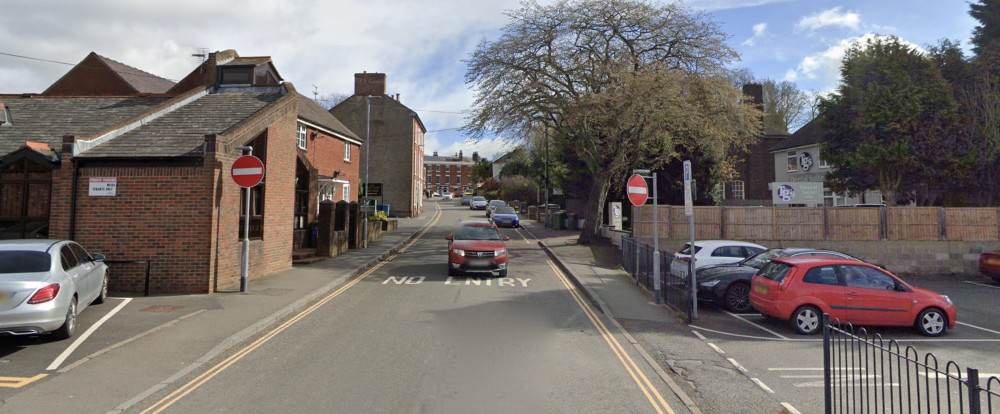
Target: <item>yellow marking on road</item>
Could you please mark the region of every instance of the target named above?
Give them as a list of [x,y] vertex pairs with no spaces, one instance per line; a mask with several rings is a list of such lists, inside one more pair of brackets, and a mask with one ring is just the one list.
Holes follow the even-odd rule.
[[577,290],[553,261],[547,260],[549,265],[577,303],[625,368],[657,413],[664,413],[675,414],[672,409],[647,377],[643,373],[595,312],[589,306]]
[[39,380],[47,376],[47,374],[39,374],[33,377],[0,377],[0,388],[20,388]]
[[432,222],[398,252],[390,256],[356,278],[272,330],[252,343],[211,368],[141,412],[144,414],[149,413],[151,414],[160,413],[204,384],[226,369],[307,316],[344,292],[359,283],[417,242],[435,225],[442,215],[442,210],[438,206],[438,210]]

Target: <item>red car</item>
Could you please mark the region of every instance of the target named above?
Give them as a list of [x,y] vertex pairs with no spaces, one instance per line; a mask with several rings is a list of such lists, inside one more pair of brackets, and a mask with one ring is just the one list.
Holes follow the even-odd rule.
[[1000,282],[1000,251],[996,251],[990,252],[981,253],[979,259],[979,269],[982,274],[993,278],[995,281]]
[[772,260],[751,279],[750,304],[764,315],[788,321],[799,334],[814,334],[822,328],[822,314],[827,312],[832,320],[859,325],[912,326],[920,333],[927,336],[939,336],[956,323],[956,308],[948,297],[931,291],[914,287],[875,265],[853,260],[821,257],[791,257]]
[[461,272],[497,272],[500,277],[507,277],[507,271],[508,253],[504,242],[509,240],[509,236],[502,236],[495,224],[485,221],[462,221],[452,234],[445,236],[449,240],[448,259],[448,274],[453,277]]

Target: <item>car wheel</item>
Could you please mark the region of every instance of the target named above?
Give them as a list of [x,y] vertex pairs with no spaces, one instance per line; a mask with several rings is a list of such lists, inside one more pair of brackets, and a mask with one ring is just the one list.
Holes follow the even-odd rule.
[[68,308],[64,323],[60,328],[53,332],[53,336],[57,339],[66,339],[71,337],[75,330],[77,319],[77,300],[74,296]]
[[451,276],[457,276],[458,273],[456,269],[455,270],[451,262],[449,260],[448,265],[448,275]]
[[752,308],[749,297],[750,287],[747,283],[733,283],[726,291],[725,298],[726,308],[732,312],[737,313],[744,313],[750,311]]
[[822,322],[820,310],[815,307],[807,305],[796,309],[791,316],[790,323],[797,333],[804,335],[809,335],[814,334],[820,330]]
[[947,318],[943,312],[935,308],[929,308],[922,311],[917,318],[915,325],[918,332],[922,335],[932,337],[941,336],[945,332],[947,325]]
[[102,282],[100,293],[93,303],[96,304],[100,304],[104,303],[108,295],[109,273],[105,272]]
[[507,269],[504,269],[499,271],[498,276],[501,278],[506,278],[507,276]]

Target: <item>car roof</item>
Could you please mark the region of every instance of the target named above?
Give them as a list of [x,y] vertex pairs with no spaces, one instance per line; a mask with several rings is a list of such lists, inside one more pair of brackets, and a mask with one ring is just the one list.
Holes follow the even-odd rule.
[[464,220],[459,222],[459,226],[473,226],[492,227],[495,225],[489,221],[481,220]]
[[[704,248],[709,247],[716,247],[722,245],[748,246],[753,247],[761,247],[761,248],[765,247],[754,243],[741,241],[731,240],[695,240],[695,246]],[[685,244],[691,244],[689,242]]]
[[791,257],[775,258],[771,260],[791,265],[806,266],[812,266],[828,264],[832,265],[841,264],[862,264],[871,267],[876,267],[863,261],[838,258],[834,258],[818,256],[800,256],[798,257]]
[[40,251],[45,252],[53,245],[60,242],[62,240],[40,239],[13,239],[11,240],[0,240],[0,251],[14,251],[19,250]]

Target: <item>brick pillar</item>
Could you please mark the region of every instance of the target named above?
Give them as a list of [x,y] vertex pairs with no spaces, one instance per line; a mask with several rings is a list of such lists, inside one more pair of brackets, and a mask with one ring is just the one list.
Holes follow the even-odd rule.
[[335,213],[334,230],[341,231],[347,231],[351,224],[349,206],[350,208],[350,203],[342,200],[335,204]]
[[319,203],[318,223],[317,234],[317,255],[323,257],[330,257],[336,255],[336,249],[334,231],[335,212],[334,203],[328,200]]
[[356,249],[363,246],[361,236],[362,231],[359,210],[359,206],[357,202],[351,202],[348,207],[348,232],[349,248]]

